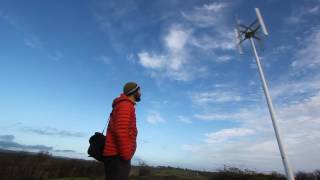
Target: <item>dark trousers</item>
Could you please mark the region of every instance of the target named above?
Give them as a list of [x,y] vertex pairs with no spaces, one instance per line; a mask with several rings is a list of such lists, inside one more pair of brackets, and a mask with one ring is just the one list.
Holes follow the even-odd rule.
[[116,156],[108,156],[104,157],[105,176],[105,180],[128,180],[129,175],[131,167],[131,163],[129,159],[129,161],[124,160],[118,155]]

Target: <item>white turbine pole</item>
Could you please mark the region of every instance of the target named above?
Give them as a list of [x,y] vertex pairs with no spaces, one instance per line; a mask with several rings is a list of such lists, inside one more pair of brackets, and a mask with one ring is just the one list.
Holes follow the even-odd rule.
[[267,102],[273,126],[280,151],[282,160],[288,180],[294,180],[294,176],[290,167],[287,156],[281,140],[280,134],[276,121],[274,109],[272,102],[271,96],[270,96],[268,88],[264,75],[260,62],[260,60],[255,46],[254,41],[252,37],[249,37],[255,57],[259,72],[262,83],[263,88]]

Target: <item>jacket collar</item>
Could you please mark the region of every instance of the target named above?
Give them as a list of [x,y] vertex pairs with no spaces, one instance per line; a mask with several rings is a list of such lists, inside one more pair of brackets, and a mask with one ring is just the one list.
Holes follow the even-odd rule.
[[121,94],[120,95],[120,96],[114,99],[112,105],[113,108],[119,103],[122,101],[128,101],[132,103],[134,106],[136,103],[132,101],[132,100],[127,97],[129,96],[127,96],[123,93]]

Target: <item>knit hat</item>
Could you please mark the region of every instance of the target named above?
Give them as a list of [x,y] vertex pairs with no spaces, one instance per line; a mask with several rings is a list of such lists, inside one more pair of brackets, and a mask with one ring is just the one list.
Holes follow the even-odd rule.
[[137,83],[133,82],[130,82],[126,83],[123,89],[123,93],[128,96],[131,95],[139,90],[140,88]]

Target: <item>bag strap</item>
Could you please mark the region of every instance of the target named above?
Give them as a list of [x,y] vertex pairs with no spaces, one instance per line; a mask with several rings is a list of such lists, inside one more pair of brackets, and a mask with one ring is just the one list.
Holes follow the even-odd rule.
[[130,101],[131,103],[131,101],[127,99],[124,99],[119,101],[118,100],[117,104],[113,105],[115,106],[113,107],[108,119],[108,120],[103,129],[102,134],[103,134],[106,128],[110,121],[111,115],[112,117],[113,110],[114,110],[116,105],[123,101]]
[[111,115],[112,115],[112,111],[109,116],[108,120],[103,129],[102,133],[103,135],[106,128],[109,123]]

